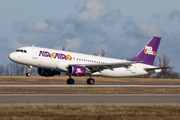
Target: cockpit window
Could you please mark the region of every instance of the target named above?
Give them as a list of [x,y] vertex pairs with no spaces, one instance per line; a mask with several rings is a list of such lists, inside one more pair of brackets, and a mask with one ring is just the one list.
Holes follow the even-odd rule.
[[15,51],[17,52],[21,51],[19,50],[19,49]]
[[28,53],[27,52],[26,50],[17,49],[16,52]]

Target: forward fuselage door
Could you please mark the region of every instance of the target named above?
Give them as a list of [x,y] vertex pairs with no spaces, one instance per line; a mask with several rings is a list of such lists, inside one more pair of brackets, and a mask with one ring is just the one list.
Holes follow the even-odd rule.
[[37,59],[38,57],[38,52],[37,47],[36,49],[33,45],[32,48],[32,57],[33,59]]

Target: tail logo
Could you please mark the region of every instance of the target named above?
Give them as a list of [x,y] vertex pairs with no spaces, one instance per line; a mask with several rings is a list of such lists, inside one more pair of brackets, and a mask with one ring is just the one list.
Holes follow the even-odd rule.
[[156,55],[156,51],[153,51],[152,47],[150,46],[146,46],[144,52],[145,54],[154,55],[155,56]]

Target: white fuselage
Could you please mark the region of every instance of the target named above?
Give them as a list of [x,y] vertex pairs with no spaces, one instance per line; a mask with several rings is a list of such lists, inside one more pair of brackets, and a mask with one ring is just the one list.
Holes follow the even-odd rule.
[[[27,46],[29,47],[22,47],[18,49],[22,50],[26,50],[26,52],[14,52],[9,55],[9,58],[13,61],[21,64],[34,66],[35,67],[50,69],[51,69],[63,72],[67,72],[67,68],[69,65],[78,64],[105,64],[110,63],[125,62],[128,60],[124,60],[111,58],[97,56],[84,54],[71,52],[58,50],[51,49],[38,47],[31,47]],[[137,63],[135,64],[130,65],[132,66],[114,68],[112,69],[105,69],[99,72],[92,73],[92,75],[110,77],[127,77],[134,76],[145,75],[149,73],[153,73],[160,72],[160,70],[146,71],[145,68],[155,68],[157,67],[141,63]],[[69,57],[68,59],[65,57]]]

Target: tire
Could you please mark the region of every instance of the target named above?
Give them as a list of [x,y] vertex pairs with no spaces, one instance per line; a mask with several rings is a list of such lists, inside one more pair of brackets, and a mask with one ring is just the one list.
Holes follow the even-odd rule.
[[68,79],[67,82],[67,84],[74,84],[75,83],[74,79]]
[[95,80],[91,78],[90,78],[88,79],[87,80],[87,84],[92,85],[95,83]]
[[30,73],[26,73],[26,76],[29,77],[32,75]]

